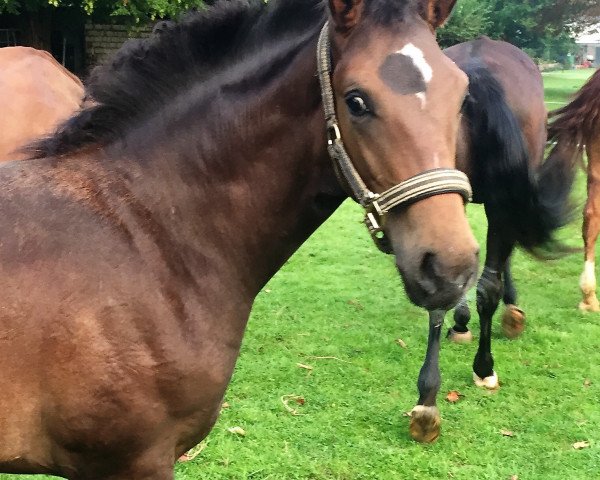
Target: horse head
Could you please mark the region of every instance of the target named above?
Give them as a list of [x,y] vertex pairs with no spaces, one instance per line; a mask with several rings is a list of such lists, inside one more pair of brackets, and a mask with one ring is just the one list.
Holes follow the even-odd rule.
[[355,170],[348,173],[338,164],[341,179],[353,197],[367,208],[367,223],[370,229],[395,257],[409,297],[416,304],[431,310],[452,307],[475,279],[478,262],[478,247],[466,219],[464,205],[470,194],[468,182],[455,168],[456,139],[460,121],[461,107],[469,85],[466,75],[442,53],[435,39],[435,29],[445,21],[455,2],[444,0],[420,0],[416,2],[387,2],[355,0],[330,0],[329,49],[331,53],[331,87],[336,119],[328,118],[330,153],[335,157],[336,146],[343,140],[343,147]]

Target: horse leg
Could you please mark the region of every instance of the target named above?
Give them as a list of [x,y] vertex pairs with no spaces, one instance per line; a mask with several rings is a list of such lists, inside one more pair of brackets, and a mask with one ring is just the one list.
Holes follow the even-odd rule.
[[580,286],[583,296],[583,300],[578,307],[583,311],[600,311],[600,306],[596,294],[595,259],[595,245],[600,229],[600,171],[596,172],[595,170],[600,170],[600,164],[596,166],[590,154],[588,160],[588,179],[587,183],[588,191],[588,196],[584,211],[583,231],[583,235],[585,251],[585,260],[584,269],[580,279]]
[[427,353],[418,378],[419,401],[412,411],[409,429],[412,438],[419,442],[430,443],[435,441],[439,436],[441,419],[436,403],[436,399],[441,383],[441,377],[439,367],[440,339],[445,315],[445,311],[431,311],[429,315],[429,331]]
[[480,387],[484,387],[488,389],[495,389],[499,387],[498,378],[493,368],[494,364],[491,348],[491,336],[492,318],[498,306],[502,293],[502,273],[515,243],[504,238],[500,234],[501,229],[494,228],[494,221],[490,221],[487,238],[487,251],[485,267],[477,285],[477,307],[480,320],[480,331],[479,347],[475,357],[473,367],[475,384]]
[[514,339],[521,335],[525,328],[525,312],[517,306],[517,293],[512,276],[511,269],[511,258],[510,256],[505,265],[503,277],[504,288],[503,301],[506,307],[502,319],[502,326],[504,334],[510,339]]
[[470,320],[471,316],[466,296],[463,296],[454,310],[454,326],[449,329],[447,334],[447,338],[454,343],[469,343],[473,340],[473,336],[471,332],[468,328],[468,323]]

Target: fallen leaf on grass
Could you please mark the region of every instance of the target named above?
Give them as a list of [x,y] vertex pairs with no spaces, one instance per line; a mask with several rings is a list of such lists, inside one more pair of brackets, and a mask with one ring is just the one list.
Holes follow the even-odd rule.
[[240,436],[246,436],[246,433],[244,429],[238,426],[234,426],[236,427],[231,427],[226,430],[231,433]]
[[512,475],[509,480],[519,480],[519,479],[518,475]]
[[582,384],[586,387],[587,387],[591,386],[592,382],[588,379],[585,379],[584,383]]
[[294,416],[300,416],[304,414],[298,412],[298,410],[289,406],[289,402],[292,401],[296,402],[299,405],[303,405],[306,403],[305,399],[301,396],[292,394],[290,395],[285,395],[281,397],[281,401],[283,405],[287,412]]
[[230,407],[230,404],[227,402],[223,402],[221,408],[225,409]]
[[348,304],[355,307],[357,311],[358,310],[363,310],[364,308],[364,307],[360,302],[360,301],[356,299],[352,299],[347,301]]
[[460,397],[464,396],[458,392],[453,390],[448,393],[446,397],[446,400],[451,403],[455,403],[459,401]]
[[300,363],[297,363],[297,366],[300,368],[305,369],[310,371],[314,369],[313,368],[312,366]]
[[407,348],[407,344],[401,339],[400,338],[396,340],[396,342],[400,347],[405,349]]
[[576,442],[572,445],[574,449],[578,450],[582,449],[587,448],[590,446],[589,442],[585,441],[578,441],[580,442]]
[[514,437],[515,436],[514,432],[508,430],[502,429],[500,432],[502,436],[510,437]]
[[194,460],[208,445],[208,440],[204,440],[199,444],[191,449],[187,452],[179,457],[178,461],[181,463],[188,462]]

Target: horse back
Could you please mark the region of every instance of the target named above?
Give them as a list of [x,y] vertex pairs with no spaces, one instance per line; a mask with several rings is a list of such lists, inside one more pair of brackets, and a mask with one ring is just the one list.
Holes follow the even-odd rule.
[[40,136],[48,134],[61,122],[70,116],[80,105],[84,91],[81,81],[61,65],[47,52],[27,47],[9,47],[0,49],[0,104],[4,110],[0,122],[0,162],[20,158],[24,155],[14,152],[20,147]]
[[540,72],[533,60],[525,52],[507,42],[492,40],[484,36],[474,40],[459,44],[444,50],[445,54],[451,58],[460,68],[467,72],[473,68],[484,68],[495,81],[501,86],[505,102],[519,123],[529,151],[530,160],[534,166],[542,162],[546,137],[546,126],[547,112],[544,101],[543,79]]

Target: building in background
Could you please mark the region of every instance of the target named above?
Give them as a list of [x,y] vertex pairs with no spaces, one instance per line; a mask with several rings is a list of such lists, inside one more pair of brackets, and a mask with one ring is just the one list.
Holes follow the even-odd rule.
[[576,40],[577,45],[579,46],[579,51],[577,56],[578,63],[583,63],[590,59],[592,66],[596,67],[600,66],[600,24],[597,24],[585,30]]
[[69,8],[47,8],[34,13],[16,15],[0,14],[0,48],[8,46],[28,46],[49,51],[62,64],[77,75],[84,76],[94,66],[107,60],[128,38],[150,36],[152,26],[132,27],[117,17],[91,18],[77,9]]
[[129,38],[139,38],[148,37],[152,31],[152,25],[132,27],[126,25],[116,24],[100,24],[88,22],[85,26],[85,30],[84,34],[85,40],[85,57],[86,65],[91,66],[97,65],[104,62],[124,44]]

